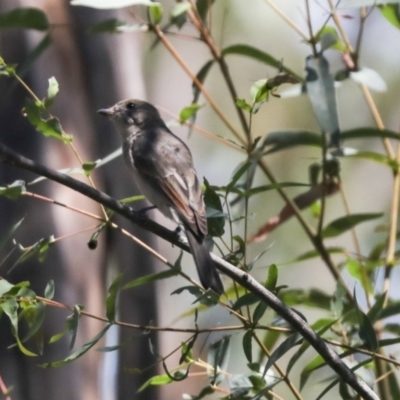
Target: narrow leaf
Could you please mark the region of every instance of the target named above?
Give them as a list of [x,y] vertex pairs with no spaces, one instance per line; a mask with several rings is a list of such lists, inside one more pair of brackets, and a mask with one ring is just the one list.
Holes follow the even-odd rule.
[[334,82],[334,78],[330,75],[328,62],[322,54],[317,57],[309,56],[306,60],[306,83],[307,93],[313,108],[314,113],[323,131],[328,137],[328,146],[339,147],[339,123]]
[[110,324],[105,326],[99,333],[88,342],[78,349],[72,354],[64,359],[60,361],[42,364],[41,366],[44,368],[57,368],[63,366],[72,362],[84,355],[87,352],[101,339],[112,325]]
[[321,235],[325,238],[335,237],[351,229],[357,225],[363,222],[382,217],[384,215],[381,213],[372,213],[368,214],[354,214],[342,217],[335,220],[330,223],[324,228]]
[[244,44],[238,44],[227,47],[221,51],[224,56],[229,55],[240,55],[255,59],[256,60],[271,66],[277,69],[285,72],[295,77],[300,81],[304,79],[282,64],[282,61],[277,59],[270,55],[254,47]]
[[114,322],[115,318],[116,310],[116,306],[117,296],[120,290],[121,284],[121,282],[123,275],[121,272],[114,280],[110,286],[108,290],[108,294],[105,302],[106,308],[106,314],[107,318],[110,322]]
[[149,283],[164,279],[166,279],[175,276],[179,274],[179,270],[174,268],[168,270],[157,273],[147,275],[136,279],[130,282],[123,286],[122,290],[128,289],[139,286]]
[[253,333],[252,331],[248,331],[244,334],[243,338],[242,343],[244,353],[249,363],[252,363],[252,345]]

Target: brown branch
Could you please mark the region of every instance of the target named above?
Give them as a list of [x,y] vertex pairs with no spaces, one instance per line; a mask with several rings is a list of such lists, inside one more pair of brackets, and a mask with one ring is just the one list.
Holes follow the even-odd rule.
[[[247,273],[239,269],[218,256],[212,254],[216,267],[222,272],[256,295],[290,324],[304,339],[308,341],[345,383],[349,385],[366,400],[379,400],[376,394],[358,377],[348,368],[338,356],[296,312],[284,305],[282,301]],[[151,232],[184,250],[189,252],[189,248],[184,240],[173,231],[169,230],[117,201],[106,194],[99,191],[82,182],[76,180],[67,175],[58,172],[22,156],[0,143],[0,160],[21,169],[27,170],[45,177],[70,188],[86,196],[119,214],[139,226]]]

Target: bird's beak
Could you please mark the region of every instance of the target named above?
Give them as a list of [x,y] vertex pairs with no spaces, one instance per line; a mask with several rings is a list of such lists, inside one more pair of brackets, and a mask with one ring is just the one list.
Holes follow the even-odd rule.
[[115,114],[115,109],[114,111],[113,107],[112,107],[105,109],[101,109],[97,111],[98,113],[102,115],[110,118],[111,117]]

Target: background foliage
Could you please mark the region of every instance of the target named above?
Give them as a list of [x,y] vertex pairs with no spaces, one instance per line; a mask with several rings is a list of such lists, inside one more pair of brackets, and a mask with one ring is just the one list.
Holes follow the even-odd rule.
[[[356,0],[275,4],[271,1],[244,3],[203,0],[172,3],[125,0],[78,0],[52,8],[44,1],[41,8],[4,3],[0,13],[1,45],[1,143],[37,161],[98,188],[136,209],[143,198],[125,189],[133,187],[118,156],[117,139],[107,132],[111,127],[96,119],[94,111],[124,97],[145,97],[157,104],[172,130],[186,136],[202,174],[214,253],[255,278],[271,293],[271,298],[260,297],[256,284],[245,276],[224,277],[226,294],[219,299],[212,293],[204,293],[188,271],[191,258],[158,243],[156,249],[142,229],[134,228],[117,215],[136,221],[127,208],[72,197],[66,186],[56,190],[49,180],[28,174],[28,170],[47,176],[2,148],[2,224],[0,297],[2,346],[0,369],[0,388],[5,399],[66,398],[130,398],[136,392],[144,398],[211,398],[249,399],[274,398],[359,398],[354,389],[365,398],[378,398],[345,383],[346,365],[383,399],[398,398],[400,393],[396,370],[400,328],[396,279],[400,148],[395,97],[398,85],[395,44],[400,24],[399,2]],[[327,343],[346,364],[334,371],[322,349]],[[147,228],[183,248],[184,244],[160,226],[143,223]],[[305,320],[319,336],[310,340],[300,327]],[[375,32],[387,34],[376,48]],[[289,34],[295,37],[293,46],[285,48]],[[55,384],[37,385],[38,380],[48,382],[50,376]],[[160,294],[157,314],[155,284]],[[76,190],[86,193],[82,184]],[[222,270],[224,261],[216,261]]]

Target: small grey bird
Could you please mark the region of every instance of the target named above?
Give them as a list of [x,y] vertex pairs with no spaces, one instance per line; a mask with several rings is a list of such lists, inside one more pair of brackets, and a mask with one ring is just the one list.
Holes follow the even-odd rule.
[[186,144],[172,133],[161,118],[156,108],[150,104],[140,100],[133,99],[122,101],[107,109],[97,110],[100,114],[109,117],[122,137],[124,158],[137,186],[144,196],[166,216],[183,225],[197,268],[201,283],[206,289],[210,288],[220,295],[224,292],[223,285],[207,248],[204,242],[204,238],[208,231],[203,198],[199,182],[193,164],[192,156]]

